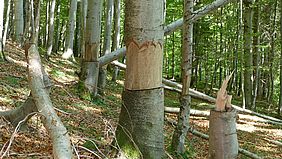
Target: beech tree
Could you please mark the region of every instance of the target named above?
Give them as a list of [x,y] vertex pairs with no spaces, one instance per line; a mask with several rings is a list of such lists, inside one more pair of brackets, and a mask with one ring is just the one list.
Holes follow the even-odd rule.
[[73,44],[75,31],[76,17],[77,4],[77,0],[71,0],[70,5],[71,6],[69,10],[69,19],[68,32],[66,40],[65,51],[63,55],[61,56],[65,59],[68,59],[72,57],[73,55]]
[[47,46],[47,56],[50,56],[52,51],[53,46],[54,30],[54,22],[55,22],[54,18],[55,12],[56,0],[52,0],[51,3],[51,5],[49,9],[49,23],[48,27],[49,25],[48,31],[49,29],[48,33]]
[[97,85],[98,81],[99,65],[99,60],[98,62],[100,44],[101,26],[102,5],[102,1],[100,0],[96,0],[98,1],[88,1],[87,12],[86,26],[85,37],[85,56],[83,56],[82,60],[80,76],[80,80],[83,84],[83,85],[90,94],[93,98],[95,98],[97,94]]
[[18,43],[22,43],[23,37],[24,26],[23,7],[23,0],[15,0],[14,3],[15,3],[15,7],[14,11],[15,15],[15,38]]
[[117,142],[123,153],[130,158],[160,158],[164,157],[164,138],[163,134],[164,116],[164,97],[162,85],[162,64],[163,42],[163,4],[162,0],[125,0],[125,33],[126,55],[126,64],[127,66],[125,80],[125,87],[122,96],[123,100],[118,127],[116,132]]
[[5,7],[4,2],[4,0],[0,0],[0,60],[1,60],[5,57],[2,57],[3,45],[3,28],[4,30],[3,26],[4,22],[3,18],[4,14],[4,5]]

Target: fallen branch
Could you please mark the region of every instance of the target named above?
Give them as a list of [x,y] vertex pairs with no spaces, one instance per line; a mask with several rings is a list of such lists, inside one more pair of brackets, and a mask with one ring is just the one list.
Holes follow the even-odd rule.
[[265,138],[262,139],[266,141],[267,141],[275,145],[282,147],[282,143],[278,141],[273,140]]
[[[282,125],[282,120],[272,117],[255,112],[247,109],[244,109],[238,106],[232,104],[232,107],[239,111],[247,113],[258,116],[262,118],[270,120],[271,121],[267,121],[267,122],[279,125]],[[197,98],[213,103],[215,103],[216,99],[198,91],[191,89],[189,89],[190,95],[193,97],[197,96]],[[165,79],[163,79],[163,83],[170,86],[178,88],[178,89],[182,89],[182,85],[178,83]],[[192,94],[193,92],[193,96]]]

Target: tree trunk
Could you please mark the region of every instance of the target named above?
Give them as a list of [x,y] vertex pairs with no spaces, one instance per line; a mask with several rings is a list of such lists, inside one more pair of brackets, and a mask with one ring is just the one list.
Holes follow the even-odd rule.
[[184,15],[183,36],[182,58],[182,91],[180,99],[180,112],[178,116],[178,123],[176,128],[175,129],[172,140],[172,150],[178,153],[181,153],[185,152],[185,141],[186,137],[189,127],[189,120],[190,112],[191,98],[189,94],[189,90],[191,81],[192,68],[193,42],[193,24],[190,20],[193,16],[193,0],[185,0],[184,3]]
[[255,75],[253,91],[253,95],[252,108],[254,110],[256,110],[256,101],[258,92],[258,88],[260,77],[260,67],[259,69],[260,63],[260,51],[259,47],[260,43],[260,6],[261,8],[260,2],[261,1],[257,0],[255,6],[254,19],[254,31],[253,48],[254,61]]
[[55,12],[56,0],[52,0],[51,2],[51,6],[49,10],[49,26],[48,31],[49,29],[48,34],[47,49],[47,56],[50,56],[52,51],[53,46],[54,32],[54,16]]
[[73,45],[75,29],[76,19],[77,2],[77,0],[71,0],[71,4],[70,4],[71,6],[69,12],[69,17],[68,34],[66,40],[65,52],[63,53],[62,58],[67,59],[71,59],[69,58],[73,57]]
[[236,159],[238,155],[238,148],[239,148],[238,144],[236,128],[236,112],[234,108],[233,111],[227,112],[223,112],[211,110],[209,120],[209,158],[212,159]]
[[125,27],[126,55],[126,62],[127,66],[125,80],[125,88],[122,96],[124,101],[121,111],[116,135],[118,144],[122,152],[130,158],[149,158],[160,159],[164,157],[164,138],[163,134],[164,118],[164,94],[162,86],[163,36],[163,0],[125,0]]
[[4,20],[3,21],[4,14],[4,5],[5,7],[4,2],[5,4],[4,0],[0,0],[0,60],[4,59],[4,57],[2,57],[3,45],[3,34],[4,26],[3,28]]
[[[120,38],[120,0],[115,0],[114,3],[114,33],[113,38],[112,51],[117,50],[119,48]],[[116,65],[114,68],[114,71],[112,77],[112,81],[116,81],[118,75],[119,69]]]
[[61,27],[60,20],[60,16],[59,16],[61,12],[61,3],[60,5],[61,1],[59,0],[58,0],[56,8],[56,28],[55,41],[53,49],[54,52],[57,53],[59,49],[59,44],[61,32],[61,30],[59,29],[61,29],[60,25]]
[[[107,0],[107,1],[106,20],[104,36],[104,41],[103,50],[101,55],[109,54],[111,51],[111,30],[112,26],[113,8],[113,0]],[[98,88],[98,92],[100,95],[104,95],[104,89],[106,85],[107,73],[107,65],[103,66],[102,65],[99,69]]]
[[[280,91],[279,100],[278,113],[281,117],[282,115],[282,38],[280,38]],[[282,35],[282,16],[280,16],[280,35]],[[280,15],[282,15],[282,0],[280,0]]]
[[85,57],[82,58],[82,62],[80,76],[80,81],[84,83],[82,83],[82,87],[86,89],[90,94],[91,97],[94,98],[97,96],[97,87],[99,68],[99,62],[98,60],[100,44],[101,27],[102,1],[100,0],[96,0],[98,1],[88,1],[87,12],[86,28],[85,37]]
[[23,13],[23,0],[17,0],[13,1],[15,2],[15,12],[14,10],[15,16],[15,38],[18,43],[21,44],[23,39],[24,24]]
[[81,24],[80,29],[81,29],[80,34],[80,55],[81,59],[85,58],[85,40],[86,34],[85,36],[86,24],[87,11],[88,1],[86,0],[82,0],[81,3],[81,14],[82,18],[81,16],[80,26]]
[[252,44],[252,11],[252,1],[246,0],[244,0],[244,84],[245,100],[246,108],[251,108],[252,104],[252,85],[253,87],[252,80],[252,74],[253,70],[252,67],[253,63]]
[[43,81],[43,75],[40,57],[39,53],[36,46],[32,44],[28,51],[27,60],[28,58],[28,79],[31,90],[31,93],[34,100],[36,106],[38,110],[43,116],[42,120],[46,128],[49,133],[53,143],[53,152],[54,158],[58,159],[67,158],[69,159],[73,157],[72,152],[72,147],[70,142],[70,138],[68,134],[66,129],[60,119],[57,115],[54,109],[50,98],[47,92],[44,88],[45,88]]
[[34,18],[34,28],[31,30],[33,30],[31,38],[31,43],[38,45],[39,27],[40,29],[40,16],[41,0],[35,0],[34,3],[34,11],[35,9]]

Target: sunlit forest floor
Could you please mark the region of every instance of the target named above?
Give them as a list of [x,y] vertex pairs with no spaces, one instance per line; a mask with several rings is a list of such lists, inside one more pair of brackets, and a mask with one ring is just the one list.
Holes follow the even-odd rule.
[[[105,95],[95,102],[90,102],[89,98],[79,96],[77,89],[77,85],[78,79],[75,71],[79,71],[78,64],[61,59],[59,55],[51,57],[48,63],[42,56],[42,60],[53,84],[50,96],[54,106],[70,134],[73,145],[76,153],[81,158],[98,158],[113,157],[115,147],[110,144],[115,140],[114,135],[118,119],[121,103],[121,95],[123,87],[123,80],[121,75],[116,83],[108,81],[105,91]],[[14,133],[14,128],[2,118],[0,120],[0,140],[1,154],[5,151],[4,143],[12,142],[11,146],[4,158],[52,158],[52,145],[47,133],[40,120],[40,115],[36,115],[29,120],[27,128]],[[9,62],[0,62],[0,107],[1,111],[12,109],[22,104],[29,94],[25,57],[23,51],[14,44],[9,42],[6,54]],[[243,115],[244,118],[239,118],[237,122],[238,138],[240,147],[268,159],[282,158],[282,147],[271,143],[267,139],[278,141],[282,142],[282,127],[257,122],[252,118],[259,118],[248,115]],[[200,159],[207,158],[208,152],[208,141],[199,137],[193,136],[190,132],[187,136],[187,152],[181,156],[176,156],[170,154],[172,158],[191,158]],[[208,134],[208,118],[191,116],[190,125],[195,129],[203,133]],[[174,127],[170,122],[166,121],[164,126],[166,150],[169,153],[169,146]],[[165,91],[165,105],[172,107],[178,105],[178,96],[175,92]],[[207,110],[209,104],[193,99],[192,107],[195,109]],[[172,120],[176,121],[177,117],[175,114],[166,114],[166,118]],[[248,158],[240,154],[238,158]]]

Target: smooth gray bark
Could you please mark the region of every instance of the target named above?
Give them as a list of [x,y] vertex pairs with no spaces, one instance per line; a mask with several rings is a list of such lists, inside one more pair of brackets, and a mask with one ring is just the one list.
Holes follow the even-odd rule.
[[24,24],[23,13],[23,0],[16,0],[14,1],[15,5],[15,12],[14,10],[15,16],[15,38],[18,43],[21,44],[23,39]]
[[82,59],[80,78],[81,82],[83,82],[83,87],[85,87],[90,94],[92,98],[96,98],[97,94],[98,72],[99,74],[99,64],[98,60],[100,44],[101,26],[102,5],[102,1],[100,0],[96,0],[98,1],[88,1],[87,12],[85,39],[85,55]]
[[[114,3],[114,30],[113,39],[112,50],[117,50],[119,48],[120,38],[120,0],[115,0]],[[118,67],[114,67],[114,71],[112,77],[112,81],[116,81],[118,75],[119,69]]]
[[0,59],[4,57],[1,56],[3,49],[3,44],[2,46],[3,42],[3,32],[4,26],[3,28],[4,21],[4,17],[3,19],[4,15],[4,9],[5,3],[4,5],[4,0],[0,0]]
[[72,152],[72,147],[70,142],[70,138],[68,134],[66,129],[60,119],[57,115],[54,109],[50,98],[48,93],[45,89],[43,78],[43,75],[41,63],[40,56],[38,51],[36,45],[32,44],[28,51],[27,59],[28,61],[28,79],[31,91],[32,96],[39,113],[45,117],[42,119],[45,126],[52,140],[53,146],[53,152],[54,158],[59,159],[69,159],[73,157]]
[[77,0],[71,0],[70,4],[69,17],[68,32],[66,40],[65,52],[63,53],[62,58],[67,59],[71,59],[69,58],[73,57],[73,44],[75,31],[76,19],[77,2]]
[[[122,152],[125,153],[128,158],[149,158],[160,159],[164,157],[164,135],[163,137],[164,101],[163,89],[161,86],[161,75],[162,63],[163,29],[163,0],[125,0],[125,38],[127,50],[126,56],[128,67],[126,71],[125,88],[122,96],[124,102],[121,110],[118,127],[116,133],[118,145],[120,146]],[[139,52],[147,53],[154,52],[154,54],[150,54],[145,57],[137,56]],[[155,59],[154,62],[158,64],[153,66],[153,60],[147,57],[152,55]],[[152,65],[141,67],[144,62],[150,62]],[[138,78],[128,78],[130,77],[138,75]],[[151,74],[154,74],[155,78],[151,78]],[[148,71],[148,74],[143,73]],[[137,71],[132,71],[137,69]]]
[[55,22],[54,18],[55,12],[56,0],[52,0],[51,3],[51,5],[49,9],[49,23],[48,27],[49,25],[48,32],[47,47],[47,56],[50,56],[53,48],[54,31],[54,20]]
[[[113,0],[107,0],[106,18],[105,22],[107,23],[105,25],[104,40],[102,53],[101,55],[109,54],[111,51],[111,30],[112,26],[113,8]],[[107,76],[107,65],[103,66],[102,65],[99,69],[98,84],[98,93],[101,95],[105,94],[104,93],[104,89],[106,85]]]

